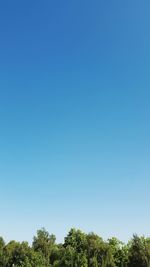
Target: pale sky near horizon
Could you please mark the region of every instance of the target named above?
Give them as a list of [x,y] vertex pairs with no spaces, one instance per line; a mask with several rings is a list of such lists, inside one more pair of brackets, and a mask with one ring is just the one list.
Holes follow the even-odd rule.
[[150,1],[128,0],[124,1],[116,0],[107,1],[101,0],[56,0],[34,1],[6,0],[0,2],[0,215],[0,233],[7,241],[11,239],[30,241],[38,228],[45,227],[50,233],[54,233],[60,242],[72,226],[87,232],[93,231],[105,238],[115,236],[126,242],[134,233],[150,235],[150,216],[149,212],[150,194],[150,69]]

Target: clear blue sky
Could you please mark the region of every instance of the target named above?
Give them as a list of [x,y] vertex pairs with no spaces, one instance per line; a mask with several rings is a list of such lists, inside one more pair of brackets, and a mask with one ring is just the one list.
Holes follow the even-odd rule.
[[7,240],[14,239],[21,240],[26,239],[30,241],[37,229],[43,226],[51,233],[55,233],[59,241],[62,241],[68,230],[72,227],[80,228],[84,231],[92,231],[96,232],[105,238],[114,235],[125,241],[135,232],[139,234],[150,235],[150,216],[149,212],[150,194],[150,69],[150,0],[128,0],[124,1],[116,0],[107,1],[101,0],[56,0],[34,1],[6,0],[0,2],[0,215],[0,232]]

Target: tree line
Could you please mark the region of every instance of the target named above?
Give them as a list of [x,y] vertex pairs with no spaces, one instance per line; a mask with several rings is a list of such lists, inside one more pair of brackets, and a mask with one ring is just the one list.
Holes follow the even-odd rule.
[[87,234],[79,230],[71,229],[65,238],[63,243],[57,245],[55,236],[42,228],[36,232],[38,233],[33,238],[32,246],[27,243],[29,242],[21,242],[11,241],[6,244],[1,236],[0,241],[0,267],[150,267],[150,238],[140,237],[136,235],[133,235],[132,239],[126,244],[113,237],[105,241],[99,236],[94,233]]

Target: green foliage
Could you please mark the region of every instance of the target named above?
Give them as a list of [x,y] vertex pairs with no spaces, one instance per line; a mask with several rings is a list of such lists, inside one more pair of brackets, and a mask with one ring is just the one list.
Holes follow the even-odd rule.
[[127,246],[126,246],[120,241],[114,237],[110,238],[112,239],[108,239],[109,244],[111,251],[111,253],[114,259],[115,266],[119,267],[123,267],[127,266],[128,257],[128,253]]
[[143,237],[141,237],[141,238],[136,235],[134,235],[130,243],[129,253],[129,257],[128,266],[131,267],[149,267],[150,265],[150,240]]
[[47,265],[48,266],[49,266],[50,260],[51,255],[55,245],[55,241],[56,239],[54,235],[50,235],[43,227],[42,229],[37,231],[37,237],[36,235],[33,239],[33,243],[32,246],[34,251],[41,253],[44,257],[46,261]]
[[93,233],[86,234],[79,230],[71,229],[65,239],[64,244],[56,244],[56,239],[54,235],[50,235],[43,227],[42,229],[38,230],[36,236],[34,236],[32,246],[25,242],[20,243],[15,241],[11,241],[6,245],[4,241],[0,236],[0,267],[150,267],[150,238],[139,237],[136,235],[134,235],[127,245],[123,243],[114,237],[107,240],[109,241],[105,241],[100,237]]
[[75,249],[75,251],[79,253],[85,250],[87,246],[87,241],[86,234],[85,234],[79,230],[73,229],[72,228],[65,239],[64,247],[66,247],[70,246]]

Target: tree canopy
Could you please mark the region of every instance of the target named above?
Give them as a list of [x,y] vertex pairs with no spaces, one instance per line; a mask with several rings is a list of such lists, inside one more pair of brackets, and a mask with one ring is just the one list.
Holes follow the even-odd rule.
[[133,235],[132,239],[126,244],[113,237],[105,241],[103,238],[93,233],[86,234],[80,230],[71,229],[62,244],[57,244],[56,241],[55,235],[51,234],[51,235],[43,228],[38,230],[36,235],[34,236],[32,245],[29,245],[28,242],[18,242],[13,240],[6,244],[3,238],[0,236],[0,267],[150,267],[150,238],[140,237],[136,235]]

